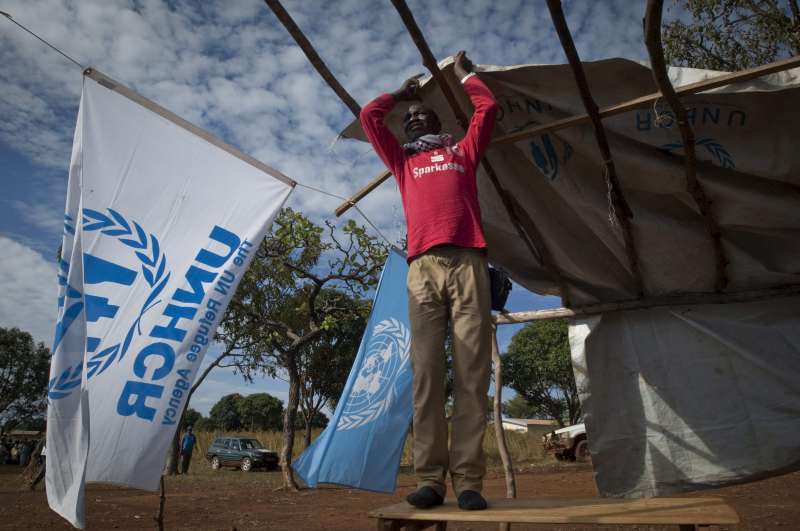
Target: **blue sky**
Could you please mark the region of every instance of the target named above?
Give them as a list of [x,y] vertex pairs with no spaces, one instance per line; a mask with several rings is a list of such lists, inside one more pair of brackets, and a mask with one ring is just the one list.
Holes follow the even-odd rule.
[[[301,182],[347,197],[384,169],[367,144],[336,140],[337,134],[353,117],[316,73],[268,8],[259,0],[178,1],[140,0],[0,0],[0,8],[86,66],[92,66]],[[22,328],[50,346],[56,311],[56,278],[54,257],[59,244],[71,145],[81,88],[81,70],[0,16],[0,256],[0,326]],[[285,1],[285,6],[342,84],[362,105],[378,94],[398,88],[407,77],[424,71],[418,53],[390,2],[352,1]],[[475,63],[500,65],[566,62],[544,1],[486,0],[440,2],[408,1],[438,60],[464,48]],[[637,60],[647,58],[640,31],[645,2],[571,0],[563,3],[582,60],[622,57]],[[225,393],[268,392],[285,400],[286,384],[265,378],[248,385],[228,369],[213,371],[190,404],[204,413]],[[362,209],[389,239],[399,239],[405,228],[396,186],[388,181],[361,203]],[[288,203],[318,221],[332,217],[338,201],[305,189],[296,189]],[[559,299],[540,297],[516,286],[507,308],[516,311],[558,306]],[[518,327],[500,328],[501,349],[506,345]]]

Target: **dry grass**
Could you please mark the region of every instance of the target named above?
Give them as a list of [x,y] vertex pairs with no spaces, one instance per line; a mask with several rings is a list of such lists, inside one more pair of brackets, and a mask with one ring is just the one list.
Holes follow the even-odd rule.
[[[536,463],[548,459],[543,450],[540,435],[506,431],[505,433],[506,443],[514,465]],[[483,445],[488,467],[500,467],[502,463],[493,426],[489,426],[485,432]],[[401,466],[410,466],[412,462],[411,451],[412,453],[411,433],[406,440],[401,461]]]
[[[282,432],[264,431],[257,432],[237,432],[233,433],[215,432],[203,432],[197,433],[197,443],[192,461],[192,473],[201,469],[210,470],[205,457],[206,451],[215,438],[221,436],[240,436],[258,439],[266,448],[279,452],[283,444],[283,436]],[[515,467],[524,464],[535,464],[553,459],[544,454],[539,434],[530,434],[506,431],[506,441]],[[489,468],[502,465],[493,427],[489,426],[484,437],[484,448]],[[401,467],[409,467],[412,463],[411,451],[412,453],[411,434],[406,439],[401,460]],[[297,431],[295,437],[293,456],[298,457],[304,449],[303,431]],[[316,438],[323,430],[317,429],[312,432],[312,439]]]

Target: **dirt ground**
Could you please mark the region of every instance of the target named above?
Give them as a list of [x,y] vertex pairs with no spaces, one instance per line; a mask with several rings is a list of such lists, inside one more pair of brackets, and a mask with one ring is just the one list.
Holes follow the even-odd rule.
[[[248,474],[235,470],[211,471],[203,467],[196,467],[188,477],[167,478],[165,524],[167,531],[180,529],[240,531],[256,529],[301,531],[333,530],[350,531],[375,529],[375,521],[367,517],[368,511],[401,501],[414,485],[411,475],[401,474],[398,491],[393,495],[375,494],[337,487],[291,492],[275,489],[280,483],[279,472],[253,472]],[[693,494],[689,496],[722,496],[735,508],[741,519],[740,530],[764,530],[769,529],[800,530],[800,472],[753,483]],[[86,492],[88,529],[154,529],[152,517],[158,509],[158,495],[151,493],[102,485],[89,485]],[[67,523],[48,509],[45,494],[41,486],[34,492],[22,490],[18,466],[0,465],[0,529],[45,529],[49,530],[72,529]],[[518,498],[546,497],[593,497],[597,496],[590,465],[533,466],[517,474]],[[605,530],[618,529],[661,530],[669,527],[647,526],[527,526],[514,524],[511,529]],[[487,479],[485,491],[487,497],[505,497],[504,478],[495,472]],[[497,525],[465,524],[449,524],[451,530],[497,530]]]

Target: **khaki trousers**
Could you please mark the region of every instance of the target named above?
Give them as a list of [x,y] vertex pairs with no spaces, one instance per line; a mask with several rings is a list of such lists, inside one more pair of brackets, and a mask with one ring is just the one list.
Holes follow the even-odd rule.
[[[410,266],[407,281],[412,342],[414,463],[419,487],[430,486],[443,496],[446,492],[446,475],[449,470],[456,496],[465,490],[481,491],[486,468],[482,445],[485,431],[491,358],[491,308],[489,278],[485,254],[481,250],[452,247],[436,247],[413,260]],[[446,379],[445,344],[448,322],[452,323],[453,336],[454,406],[451,422],[451,444],[448,452],[448,425],[445,416],[445,385]]]

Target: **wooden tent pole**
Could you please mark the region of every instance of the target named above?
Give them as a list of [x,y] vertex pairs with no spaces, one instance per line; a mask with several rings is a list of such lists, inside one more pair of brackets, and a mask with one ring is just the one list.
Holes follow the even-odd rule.
[[[698,82],[682,86],[675,89],[677,96],[684,96],[699,93],[732,84],[756,79],[771,74],[788,70],[793,68],[800,67],[800,55],[761,66],[733,73],[725,74]],[[579,125],[590,124],[592,120],[588,114],[580,114],[519,131],[496,137],[492,141],[493,145],[510,144],[547,133]],[[652,107],[657,100],[664,97],[659,91],[599,109],[598,113],[602,119],[643,108]],[[341,204],[336,210],[336,215],[341,216],[355,203],[367,195],[391,175],[387,172],[375,178],[360,190],[347,202]]]
[[[493,410],[495,434],[498,449],[504,469],[506,482],[506,498],[511,499],[516,498],[516,491],[515,476],[513,465],[505,436],[505,431],[503,427],[502,412],[502,389],[503,385],[502,370],[502,361],[500,356],[497,338],[497,324],[492,324],[492,359],[494,367],[495,389],[495,395],[493,399]],[[508,531],[510,524],[500,524],[500,531]]]
[[712,210],[712,205],[696,175],[696,165],[695,137],[687,117],[687,112],[677,95],[668,76],[661,39],[661,29],[663,0],[648,0],[645,18],[645,42],[649,53],[654,80],[674,114],[680,131],[685,155],[685,171],[688,191],[695,201],[705,223],[708,234],[712,241],[716,267],[715,289],[720,292],[726,287],[728,280],[726,271],[727,261],[721,239],[720,229]]
[[604,314],[609,312],[653,308],[657,307],[740,303],[796,296],[800,296],[800,284],[772,288],[734,292],[702,292],[684,293],[677,295],[668,295],[621,301],[592,304],[565,308],[496,314],[493,319],[496,324],[515,324],[543,320],[547,320]]
[[632,212],[625,198],[617,176],[615,167],[603,124],[598,111],[598,107],[591,93],[580,58],[567,25],[560,0],[547,0],[548,8],[555,28],[571,68],[584,106],[591,121],[598,148],[603,161],[603,171],[609,196],[609,209],[613,208],[613,213],[609,214],[611,222],[616,217],[622,229],[623,237],[631,275],[633,280],[635,293],[640,297],[644,294],[641,272],[639,267],[631,225]]
[[[557,268],[538,229],[532,221],[524,228],[509,193],[504,189],[494,169],[485,155],[482,165],[505,207],[507,214],[514,225],[519,235],[533,256],[548,272],[554,281],[558,285],[563,304],[570,306],[570,298],[565,280]],[[466,115],[460,107],[453,92],[439,68],[437,62],[430,49],[405,0],[392,0],[392,3],[398,12],[422,57],[423,63],[431,73],[433,78],[442,91],[459,124],[466,130],[468,126],[468,120]],[[531,230],[534,234],[529,234],[527,230]],[[532,236],[536,238],[535,243]]]
[[159,508],[158,512],[153,517],[154,522],[155,520],[156,526],[157,531],[164,531],[164,512],[166,499],[165,492],[165,482],[163,474],[160,478],[160,485]]
[[465,130],[468,129],[469,121],[466,115],[460,107],[452,90],[438,67],[438,63],[431,51],[405,0],[392,0],[392,3],[398,12],[408,32],[415,44],[421,55],[423,63],[430,72],[443,93],[460,126]]
[[[800,54],[793,57],[777,61],[753,68],[731,73],[724,74],[675,88],[677,95],[684,96],[700,93],[729,85],[748,81],[794,68],[800,67]],[[581,114],[504,135],[493,140],[493,144],[510,144],[546,133],[578,125],[590,124],[592,118],[587,114]],[[642,108],[652,107],[657,100],[664,97],[659,91],[599,109],[600,118],[606,118]]]
[[374,178],[357,192],[347,201],[339,205],[335,210],[335,216],[340,217],[353,206],[360,201],[391,176],[392,175],[390,171],[386,170]]
[[360,106],[336,79],[309,41],[282,5],[279,0],[265,0],[266,4],[272,11],[287,30],[304,53],[309,61],[330,87],[358,119],[360,112]]

